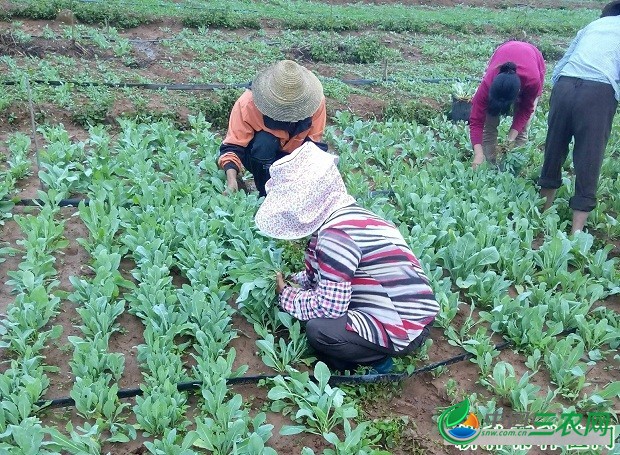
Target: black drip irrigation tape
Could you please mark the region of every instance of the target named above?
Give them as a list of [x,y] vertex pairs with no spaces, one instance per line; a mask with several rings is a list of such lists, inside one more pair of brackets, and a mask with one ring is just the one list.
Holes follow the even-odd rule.
[[[331,385],[352,384],[367,384],[385,382],[396,382],[404,380],[419,374],[432,371],[440,367],[449,365],[463,361],[473,357],[473,354],[468,353],[464,353],[449,359],[427,365],[415,370],[411,373],[396,373],[376,374],[354,375],[332,375],[329,382]],[[256,384],[260,381],[273,379],[279,375],[253,375],[226,379],[228,385]],[[50,408],[74,406],[75,402],[73,398],[69,397],[64,397],[48,400],[40,400],[34,404],[40,408]],[[131,398],[143,395],[143,389],[139,388],[120,389],[117,394],[118,398]],[[201,381],[191,381],[177,384],[178,391],[191,391],[200,389],[203,384]],[[513,344],[513,341],[506,341],[493,346],[496,350],[500,351]],[[314,380],[314,375],[309,377]]]
[[[171,90],[214,90],[230,88],[245,88],[249,87],[250,83],[225,84],[187,84],[183,83],[175,84],[162,84],[146,83],[124,82],[120,83],[98,82],[59,81],[41,80],[34,79],[29,81],[35,84],[40,84],[54,86],[61,86],[65,84],[71,84],[75,86],[85,87],[98,86],[113,88],[141,88],[153,90],[158,90],[162,89]],[[20,81],[3,81],[3,85],[19,85]]]
[[[42,206],[46,203],[40,199],[32,199],[24,198],[15,200],[11,199],[4,199],[0,200],[0,202],[12,202],[18,206]],[[73,206],[77,207],[80,202],[84,202],[88,206],[90,201],[88,198],[75,198],[73,199],[64,199],[58,202],[58,206],[61,207]]]
[[[217,90],[235,88],[250,88],[251,82],[227,84],[218,83],[202,84],[179,83],[169,84],[126,82],[113,83],[109,82],[89,82],[67,81],[60,81],[33,79],[29,83],[56,86],[61,86],[67,84],[82,87],[100,86],[112,88],[140,88],[152,90],[203,91],[208,90]],[[348,85],[356,86],[375,85],[389,82],[394,83],[399,81],[390,77],[386,79],[343,79],[339,81]],[[417,79],[406,79],[405,82],[420,83],[431,83],[438,84],[448,82],[476,82],[476,79],[466,78],[421,78]],[[0,82],[4,85],[18,85],[22,82],[10,80]]]

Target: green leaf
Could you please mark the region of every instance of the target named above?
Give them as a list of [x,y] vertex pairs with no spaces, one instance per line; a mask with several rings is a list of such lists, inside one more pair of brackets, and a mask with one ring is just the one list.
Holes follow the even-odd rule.
[[475,255],[477,264],[481,266],[493,264],[498,262],[500,258],[498,250],[494,247],[489,247],[482,250]]
[[323,436],[326,441],[336,446],[338,445],[340,441],[335,433],[331,432],[329,433],[324,433]]
[[620,398],[620,381],[617,381],[610,383],[606,386],[597,394],[606,399],[616,398]]
[[276,387],[271,388],[268,393],[268,398],[272,400],[280,400],[285,399],[289,397],[289,392],[284,388],[280,386],[276,386]]
[[456,283],[459,288],[466,289],[476,284],[477,282],[477,278],[472,274],[471,274],[464,280],[463,281],[460,277],[456,279]]
[[126,435],[121,433],[117,433],[116,435],[111,437],[106,440],[106,442],[111,442],[125,443],[131,441],[131,439]]
[[314,371],[314,376],[319,383],[321,390],[325,388],[331,376],[329,369],[325,363],[319,361],[316,365]]
[[302,425],[286,425],[282,427],[280,431],[280,435],[286,436],[289,435],[295,435],[303,432],[306,431],[307,427]]

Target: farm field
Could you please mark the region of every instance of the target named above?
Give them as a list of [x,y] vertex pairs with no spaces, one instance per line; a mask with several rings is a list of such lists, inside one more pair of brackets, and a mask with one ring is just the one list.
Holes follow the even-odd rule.
[[[552,70],[579,29],[598,17],[605,2],[568,0],[378,1],[333,1],[0,0],[0,454],[373,454],[460,454],[458,448],[444,443],[436,420],[442,412],[468,398],[482,420],[496,418],[506,427],[532,423],[536,414],[589,416],[604,415],[620,425],[620,116],[616,116],[601,173],[597,204],[583,232],[570,236],[571,164],[568,160],[554,206],[543,214],[536,181],[541,168]],[[287,57],[317,73],[327,97],[328,125],[325,136],[349,190],[359,203],[396,224],[428,274],[441,310],[421,351],[396,360],[395,375],[371,378],[362,370],[336,377],[312,356],[301,324],[275,308],[275,272],[301,270],[305,242],[282,242],[260,236],[252,220],[261,201],[253,190],[225,196],[225,175],[215,164],[231,106],[259,69]],[[529,142],[502,157],[499,169],[486,164],[473,171],[467,123],[448,118],[453,96],[472,96],[493,50],[509,38],[530,41],[542,51],[548,68],[545,89],[529,131]],[[569,451],[507,446],[469,453],[537,454]],[[620,453],[618,442],[613,449],[589,449],[577,453]],[[59,20],[68,8],[77,20]],[[504,136],[511,124],[503,119],[499,132]]]

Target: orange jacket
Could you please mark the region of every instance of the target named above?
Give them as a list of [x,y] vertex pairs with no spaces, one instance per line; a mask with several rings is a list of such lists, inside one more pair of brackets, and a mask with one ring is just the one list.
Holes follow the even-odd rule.
[[248,145],[257,131],[265,131],[272,134],[280,139],[281,151],[289,153],[299,147],[308,139],[317,142],[321,142],[323,133],[326,123],[326,111],[325,98],[323,98],[319,107],[312,117],[310,128],[291,137],[287,131],[271,129],[265,126],[264,117],[253,102],[252,90],[246,90],[235,103],[230,114],[227,134],[220,148],[220,156],[217,164],[223,169],[232,165],[240,172],[243,168],[241,158],[245,152]]

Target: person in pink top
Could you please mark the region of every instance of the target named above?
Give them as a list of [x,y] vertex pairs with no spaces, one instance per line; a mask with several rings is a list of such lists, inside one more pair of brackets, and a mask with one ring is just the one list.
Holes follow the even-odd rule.
[[499,121],[502,115],[509,115],[512,107],[513,121],[507,139],[509,147],[524,144],[527,139],[527,129],[542,91],[546,69],[544,59],[540,51],[533,44],[517,41],[508,41],[497,48],[490,60],[481,83],[472,100],[472,108],[469,121],[470,134],[474,155],[472,166],[476,167],[486,159],[495,164]]

